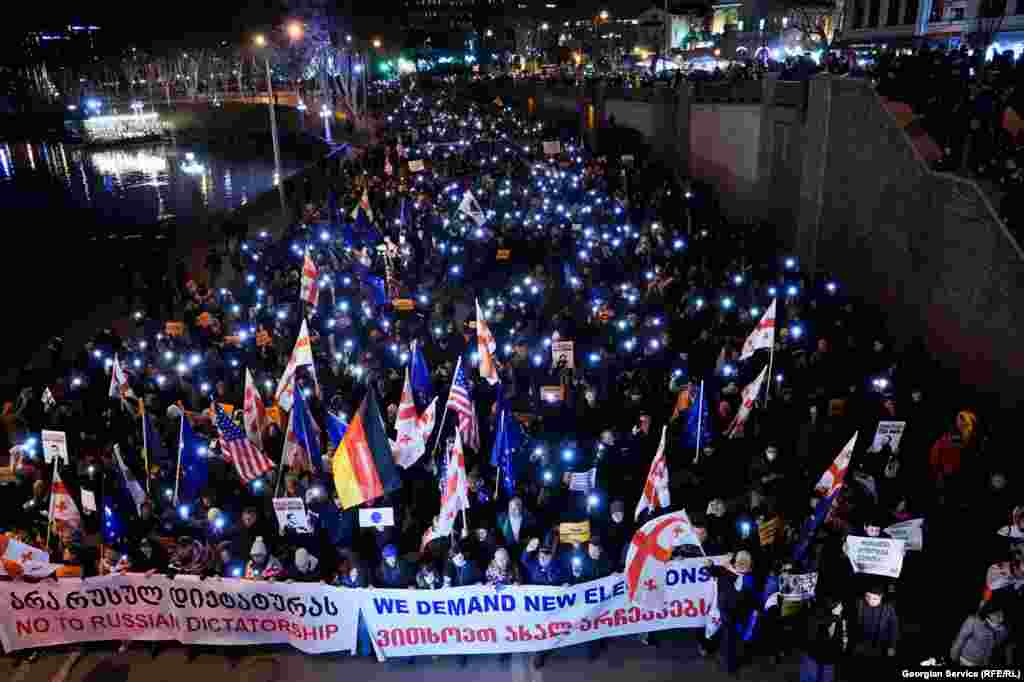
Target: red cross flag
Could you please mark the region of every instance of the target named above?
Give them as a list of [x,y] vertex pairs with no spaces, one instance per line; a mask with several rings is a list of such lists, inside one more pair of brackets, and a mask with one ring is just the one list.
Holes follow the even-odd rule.
[[65,484],[60,477],[59,470],[56,469],[51,489],[51,499],[50,518],[57,523],[59,528],[62,523],[73,528],[79,528],[81,524],[81,516],[77,507]]
[[407,365],[405,376],[405,381],[396,418],[396,426],[397,439],[394,443],[393,452],[395,463],[404,468],[409,468],[424,454],[427,440],[434,426],[436,410],[436,396],[431,402],[422,415],[418,415],[413,397],[410,378],[410,371]]
[[673,548],[684,545],[700,545],[687,514],[683,509],[652,519],[636,532],[629,547],[625,563],[628,592],[631,601],[651,608],[660,608],[665,601],[664,593],[667,564],[671,559]]
[[756,379],[744,388],[741,395],[742,400],[741,405],[726,433],[729,439],[743,436],[746,422],[754,404],[760,392],[762,383],[767,375],[767,364]]
[[440,516],[437,531],[441,536],[452,534],[457,513],[468,507],[468,477],[466,473],[464,453],[460,431],[456,430],[455,440],[449,456],[446,481],[442,494]]
[[774,298],[757,325],[745,341],[740,356],[741,361],[752,356],[758,349],[771,349],[774,345],[776,321],[776,301]]
[[115,354],[112,362],[111,371],[111,381],[108,393],[110,398],[136,398],[136,397],[129,385],[127,377],[119,362],[118,356]]
[[268,423],[268,418],[263,401],[250,370],[246,368],[244,399],[244,422],[246,435],[259,449],[263,450],[262,434]]
[[315,368],[307,322],[303,320],[292,354],[277,387],[275,398],[278,405],[285,411],[290,411],[294,400],[295,374],[298,368],[302,366],[308,366],[315,382],[316,378]]
[[669,479],[666,457],[666,444],[667,426],[663,426],[662,436],[658,449],[652,462],[642,495],[638,503],[635,514],[635,519],[639,519],[642,513],[647,510],[666,509],[670,504]]
[[477,335],[479,362],[479,375],[492,385],[499,383],[497,368],[494,358],[494,353],[496,349],[496,343],[479,305],[476,300]]
[[319,290],[319,274],[318,269],[309,251],[306,251],[302,272],[300,290],[300,298],[311,306],[315,308],[318,302]]
[[6,535],[0,535],[0,575],[6,575],[15,578],[26,576],[36,578],[46,577],[56,572],[58,566],[50,563],[49,553],[18,541]]

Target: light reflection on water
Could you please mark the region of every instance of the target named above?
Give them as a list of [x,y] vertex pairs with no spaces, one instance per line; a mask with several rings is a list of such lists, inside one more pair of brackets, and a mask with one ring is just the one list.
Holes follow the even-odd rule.
[[[274,187],[280,180],[274,171],[272,159],[258,148],[250,159],[228,158],[217,152],[184,145],[158,144],[116,149],[87,150],[58,144],[36,143],[0,144],[0,209],[18,204],[26,193],[32,193],[34,205],[44,205],[51,199],[63,205],[94,210],[116,233],[118,224],[143,225],[157,223],[171,218],[188,219],[245,205],[251,197]],[[303,167],[302,161],[282,157],[282,173],[286,177]]]

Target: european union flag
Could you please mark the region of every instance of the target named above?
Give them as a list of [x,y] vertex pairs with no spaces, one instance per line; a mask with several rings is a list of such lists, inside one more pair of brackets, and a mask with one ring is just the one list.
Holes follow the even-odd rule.
[[323,466],[319,432],[306,405],[302,392],[297,390],[294,394],[294,399],[292,409],[292,434],[298,446],[305,450],[318,475],[325,474]]
[[497,432],[491,456],[491,465],[498,470],[504,489],[510,498],[514,496],[518,478],[518,456],[525,442],[525,435],[520,424],[513,414],[504,393],[503,384],[498,384],[496,410],[497,416]]
[[181,424],[179,436],[179,454],[180,470],[177,496],[176,501],[188,501],[198,499],[207,484],[208,474],[208,442],[195,436],[187,417],[183,414],[181,418]]
[[410,382],[413,394],[413,399],[418,413],[421,415],[435,395],[430,372],[421,345],[417,340],[412,343],[412,351],[410,363]]
[[706,447],[712,439],[712,424],[710,418],[709,402],[705,382],[701,380],[700,384],[694,384],[691,388],[691,403],[687,415],[687,421],[684,433],[684,446],[695,451],[698,447],[698,431],[699,433],[699,447]]

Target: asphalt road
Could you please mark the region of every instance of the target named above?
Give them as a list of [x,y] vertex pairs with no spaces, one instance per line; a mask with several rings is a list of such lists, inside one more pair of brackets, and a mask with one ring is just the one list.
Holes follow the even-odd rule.
[[767,657],[760,657],[741,669],[737,678],[719,671],[717,659],[701,659],[692,633],[671,633],[657,648],[644,646],[634,638],[614,639],[598,661],[589,661],[585,645],[556,650],[541,670],[534,669],[528,656],[513,655],[504,667],[496,656],[470,657],[464,669],[459,667],[456,657],[420,658],[412,666],[402,661],[379,663],[371,658],[350,658],[346,656],[307,656],[289,648],[235,649],[249,653],[236,661],[214,650],[205,650],[192,662],[187,661],[185,647],[171,646],[153,659],[141,643],[118,655],[115,645],[94,645],[76,662],[73,648],[45,651],[36,662],[18,664],[11,657],[0,659],[0,679],[4,682],[226,682],[233,679],[248,682],[304,682],[348,680],[385,680],[389,682],[466,682],[482,678],[503,682],[543,682],[548,679],[560,682],[648,682],[676,679],[710,682],[741,680],[772,682],[794,682],[799,678],[796,657],[790,656],[778,667]]

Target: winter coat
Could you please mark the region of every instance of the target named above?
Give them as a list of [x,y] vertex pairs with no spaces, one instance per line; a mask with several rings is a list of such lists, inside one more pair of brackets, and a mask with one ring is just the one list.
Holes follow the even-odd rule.
[[850,651],[855,655],[870,657],[884,656],[887,650],[895,647],[899,637],[899,621],[894,607],[886,602],[876,607],[869,606],[862,600],[858,600],[852,619],[847,625],[849,636]]
[[846,637],[846,624],[843,618],[835,615],[828,609],[819,607],[812,612],[808,618],[806,634],[805,651],[809,657],[821,664],[827,665],[837,663],[842,654]]
[[526,583],[532,585],[561,585],[569,581],[569,577],[564,571],[560,563],[556,558],[552,557],[547,566],[541,566],[536,553],[524,553],[520,561],[525,571]]
[[954,663],[963,659],[976,666],[986,666],[992,664],[994,655],[1008,641],[1009,631],[1005,625],[994,627],[985,620],[972,614],[964,622],[950,649],[950,660]]

